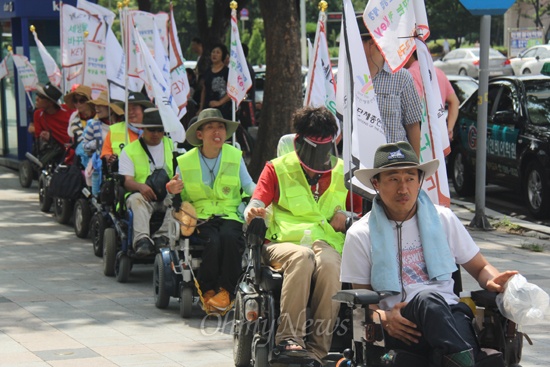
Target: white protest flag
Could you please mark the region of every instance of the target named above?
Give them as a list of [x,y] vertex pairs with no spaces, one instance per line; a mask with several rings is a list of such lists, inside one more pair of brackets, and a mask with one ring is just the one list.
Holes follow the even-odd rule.
[[170,72],[171,86],[171,93],[179,109],[178,117],[181,119],[187,111],[186,106],[187,106],[188,96],[190,92],[190,86],[185,69],[184,62],[185,60],[182,54],[181,47],[177,34],[177,29],[173,12],[172,5],[171,3],[170,18],[170,26],[168,35],[169,43]]
[[344,0],[344,11],[342,24],[338,66],[339,70],[337,77],[337,94],[336,98],[338,114],[343,117],[343,125],[344,135],[343,140],[346,183],[349,183],[352,176],[353,191],[363,196],[367,196],[365,192],[369,192],[371,196],[375,193],[360,183],[353,175],[356,169],[363,168],[372,168],[375,150],[381,145],[386,143],[384,127],[381,118],[374,89],[360,35],[353,6],[350,0]]
[[8,56],[6,56],[0,63],[0,80],[1,80],[9,74],[9,71],[7,65],[7,60]]
[[96,37],[92,40],[99,43],[104,44],[106,43],[107,32],[111,27],[117,14],[106,8],[96,4],[89,2],[85,0],[77,0],[77,8],[84,10],[93,15],[97,16],[101,21]]
[[59,87],[61,83],[62,78],[60,70],[57,64],[53,58],[39,39],[36,32],[33,27],[32,32],[40,55],[45,68],[46,73],[51,83],[56,86]]
[[33,67],[26,56],[14,54],[12,54],[12,58],[17,70],[20,79],[23,85],[26,92],[30,92],[35,90],[38,83],[38,78],[34,68]]
[[[148,47],[150,52],[154,57],[156,45],[155,43],[154,30],[158,29],[161,35],[165,40],[167,39],[166,26],[168,18],[166,13],[162,13],[157,15],[148,12],[136,10],[129,11],[129,15],[132,21],[129,22],[130,26],[134,25],[138,27],[140,35]],[[161,39],[161,43],[165,50],[165,53],[168,53],[167,44]]]
[[[415,45],[413,37],[416,35],[416,24],[415,9],[412,5],[413,1],[409,0],[388,2],[387,0],[369,0],[363,15],[365,23],[388,65],[393,72],[398,70],[403,67],[414,50]],[[418,1],[424,4],[423,0],[414,0],[414,3]]]
[[[107,32],[105,57],[106,63],[106,71],[109,88],[109,95],[111,99],[115,99],[123,101],[125,100],[125,54],[113,31],[109,28]],[[144,85],[142,79],[130,77],[129,80],[129,89],[133,91],[140,91]]]
[[91,88],[94,97],[98,95],[102,91],[108,89],[105,54],[105,46],[100,43],[89,41],[85,41],[85,54],[83,68],[83,84]]
[[67,67],[75,65],[82,64],[84,55],[84,32],[88,32],[87,38],[91,40],[95,40],[102,22],[96,16],[91,14],[84,10],[82,10],[67,4],[62,4],[60,13],[61,21],[61,41],[62,67]]
[[325,25],[326,15],[325,11],[320,11],[319,16],[314,44],[311,52],[307,80],[307,88],[304,100],[304,106],[324,106],[336,115],[336,87],[332,70],[328,48]]
[[423,188],[434,204],[450,207],[450,194],[445,162],[445,145],[449,148],[449,143],[444,112],[444,107],[441,100],[439,87],[432,58],[426,44],[420,40],[416,40],[416,44],[418,59],[424,88],[427,114],[427,121],[421,125],[421,131],[420,158],[423,163],[434,159],[439,159],[440,164],[438,169],[435,174],[430,177],[426,177],[423,183]]
[[177,107],[171,95],[169,85],[164,78],[148,48],[144,41],[139,34],[136,27],[134,35],[140,50],[139,54],[143,57],[143,64],[146,65],[145,69],[145,73],[147,80],[153,91],[156,105],[158,106],[165,131],[169,132],[173,141],[178,142],[183,142],[185,138],[185,132],[183,126],[180,122],[177,115]]
[[89,13],[97,16],[104,22],[105,22],[108,27],[111,27],[115,18],[116,18],[116,14],[110,10],[104,7],[94,3],[92,3],[86,0],[77,0],[77,8],[85,10]]
[[[142,58],[139,54],[140,50],[136,36],[136,32],[135,27],[138,24],[135,24],[130,12],[125,23],[125,31],[126,37],[125,48],[126,46],[125,53],[127,60],[126,65],[128,65],[128,76],[136,78],[144,78],[143,74],[144,72],[144,67],[142,64]],[[151,50],[148,51],[152,52]]]
[[160,39],[160,35],[155,24],[153,37],[155,41],[154,43],[155,47],[154,56],[155,61],[165,80],[170,85],[170,63],[169,58],[166,52]]
[[245,97],[248,91],[252,86],[252,81],[240,39],[237,20],[236,9],[231,9],[231,37],[230,54],[229,71],[227,85],[227,93],[234,102],[237,107]]
[[168,35],[168,29],[169,13],[160,12],[154,15],[154,20],[157,28],[162,45],[166,54],[168,54],[168,46],[169,42]]

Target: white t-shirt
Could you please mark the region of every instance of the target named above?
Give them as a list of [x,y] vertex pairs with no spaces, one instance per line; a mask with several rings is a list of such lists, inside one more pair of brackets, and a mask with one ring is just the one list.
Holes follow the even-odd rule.
[[[403,223],[402,230],[402,253],[403,265],[402,278],[406,294],[405,301],[409,301],[420,291],[428,289],[439,293],[444,297],[448,304],[454,304],[458,302],[458,298],[453,291],[454,281],[430,281],[428,275],[420,238],[420,232],[418,226],[417,215]],[[372,254],[368,221],[371,213],[368,213],[365,217],[358,221],[347,231],[342,257],[340,281],[344,282],[367,285],[371,285]],[[451,251],[457,264],[463,264],[471,260],[480,250],[462,224],[450,209],[435,205]],[[401,294],[394,296],[388,297],[381,301],[379,305],[381,309],[388,310],[401,300]],[[397,254],[397,234],[395,222],[390,221],[394,230],[395,253]],[[399,259],[397,255],[395,260],[399,265]]]
[[[163,168],[165,166],[164,157],[164,146],[162,140],[161,143],[155,146],[147,145],[149,151],[154,160],[155,164],[153,162],[149,162],[150,166],[150,173],[152,173],[155,169],[159,168]],[[135,171],[134,164],[127,154],[125,150],[123,149],[120,155],[119,160],[119,174],[127,176],[135,177]]]

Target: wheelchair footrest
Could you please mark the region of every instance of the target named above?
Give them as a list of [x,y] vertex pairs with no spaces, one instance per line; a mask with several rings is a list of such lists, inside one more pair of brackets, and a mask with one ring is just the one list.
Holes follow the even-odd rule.
[[272,350],[269,355],[269,362],[271,367],[321,367],[322,365],[317,359],[311,358],[311,354],[310,354],[305,351],[286,351],[280,352],[277,350]]

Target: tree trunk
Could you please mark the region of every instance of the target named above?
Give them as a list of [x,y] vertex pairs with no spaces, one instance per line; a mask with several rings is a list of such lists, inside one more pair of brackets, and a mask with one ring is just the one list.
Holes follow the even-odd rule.
[[139,10],[147,12],[151,12],[151,0],[137,0]]
[[303,103],[299,22],[299,12],[295,0],[259,0],[261,12],[263,16],[266,42],[266,77],[261,122],[255,147],[249,169],[250,173],[254,179],[258,177],[266,161],[275,158],[277,144],[280,137],[292,131],[290,124],[292,115]]

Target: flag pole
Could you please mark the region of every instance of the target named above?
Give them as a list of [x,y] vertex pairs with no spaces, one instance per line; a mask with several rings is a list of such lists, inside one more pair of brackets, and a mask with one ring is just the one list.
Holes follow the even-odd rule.
[[[344,75],[345,79],[346,95],[349,96],[348,102],[343,112],[345,121],[353,121],[353,115],[352,113],[354,101],[354,88],[353,84],[354,82],[352,77],[353,73],[353,69],[349,49],[349,39],[348,39],[346,11],[344,11],[342,20],[343,24],[344,43],[346,54],[347,69],[348,73]],[[349,156],[348,158],[349,166],[349,177],[350,183],[349,187],[350,197],[350,208],[352,213],[354,213],[353,200],[353,176],[354,178],[353,165],[352,144],[353,140],[351,139],[352,133],[352,123],[350,122],[345,127],[347,130],[347,134],[350,138],[349,144],[350,148],[348,152]],[[351,20],[355,22],[355,19]]]
[[60,18],[60,37],[61,59],[61,73],[62,81],[60,86],[62,91],[63,96],[65,94],[66,80],[66,70],[63,64],[63,11],[63,1],[60,1],[59,5],[60,7],[60,12],[59,10]]
[[123,51],[125,52],[125,95],[124,99],[125,121],[125,145],[128,145],[129,138],[128,127],[128,90],[129,78],[128,71],[129,61],[129,57],[127,41],[128,32],[125,32],[126,26],[126,20],[127,8],[129,4],[129,0],[124,0],[124,2],[118,2],[117,4],[119,11],[121,30],[121,38]]
[[[231,98],[232,108],[232,120],[237,122],[236,117],[236,105],[235,101]],[[237,1],[231,1],[230,4],[231,11],[235,16],[236,18],[236,9],[238,8],[238,4]],[[234,132],[232,136],[232,144],[235,148],[236,144],[236,132]]]

